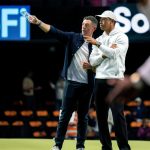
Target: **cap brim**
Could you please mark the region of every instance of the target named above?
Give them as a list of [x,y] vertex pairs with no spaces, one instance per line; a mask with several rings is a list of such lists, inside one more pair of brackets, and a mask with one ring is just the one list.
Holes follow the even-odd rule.
[[95,17],[104,18],[109,18],[115,21],[117,21],[117,19],[109,17],[102,15],[95,15]]
[[105,18],[107,17],[103,15],[96,15],[96,17]]
[[97,17],[101,17],[101,15],[94,15]]

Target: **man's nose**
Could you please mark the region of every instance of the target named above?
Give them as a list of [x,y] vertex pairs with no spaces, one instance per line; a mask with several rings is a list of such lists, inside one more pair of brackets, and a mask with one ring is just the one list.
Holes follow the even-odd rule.
[[85,25],[84,27],[83,25],[82,29],[86,29]]
[[85,28],[85,25],[83,25],[82,28]]

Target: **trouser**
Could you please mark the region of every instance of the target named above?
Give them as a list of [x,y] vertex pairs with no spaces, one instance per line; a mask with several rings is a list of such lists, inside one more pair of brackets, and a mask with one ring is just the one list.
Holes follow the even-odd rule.
[[105,99],[108,93],[112,88],[112,86],[108,85],[106,79],[96,79],[95,82],[94,94],[95,98],[96,108],[98,123],[100,140],[102,144],[102,150],[112,150],[112,146],[111,139],[109,131],[107,119],[108,117],[108,112],[109,108],[111,108],[113,117],[115,130],[117,142],[119,149],[120,150],[130,150],[130,147],[128,143],[127,128],[125,117],[123,112],[124,110],[124,104],[120,102],[112,102],[112,104],[108,104],[106,100]]
[[90,102],[91,92],[89,87],[88,84],[85,84],[72,81],[66,81],[66,86],[64,90],[64,98],[62,102],[62,110],[57,129],[55,140],[56,145],[60,148],[62,148],[62,146],[65,136],[67,129],[67,127],[73,112],[75,111],[73,110],[77,110],[78,117],[77,134],[77,143],[76,147],[79,148],[84,148],[84,143],[86,138],[86,134],[88,121],[88,111],[90,106]]

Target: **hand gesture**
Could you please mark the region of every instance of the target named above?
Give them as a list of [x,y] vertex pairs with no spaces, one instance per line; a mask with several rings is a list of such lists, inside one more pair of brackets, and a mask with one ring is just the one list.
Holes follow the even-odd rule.
[[89,44],[90,43],[94,45],[96,45],[96,39],[93,38],[89,36],[84,36],[85,42],[86,40]]
[[34,15],[30,15],[28,18],[28,21],[33,24],[37,25],[40,24],[41,21],[35,16]]
[[91,69],[91,65],[87,62],[83,62],[83,69]]

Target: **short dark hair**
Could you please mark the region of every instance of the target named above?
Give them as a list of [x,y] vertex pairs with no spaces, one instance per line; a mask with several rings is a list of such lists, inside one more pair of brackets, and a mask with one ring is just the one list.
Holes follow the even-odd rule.
[[91,20],[92,23],[96,25],[97,28],[98,23],[98,19],[97,21],[96,17],[92,16],[87,16],[82,19],[84,20]]

